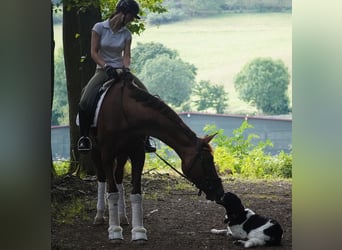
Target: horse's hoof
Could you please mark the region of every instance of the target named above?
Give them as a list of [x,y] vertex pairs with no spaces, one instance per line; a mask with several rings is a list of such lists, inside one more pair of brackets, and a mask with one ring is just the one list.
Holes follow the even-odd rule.
[[118,226],[110,226],[108,230],[109,234],[109,240],[112,242],[118,241],[122,241],[123,239],[122,228]]
[[123,240],[124,239],[110,239],[109,242],[116,245],[122,244]]
[[134,244],[139,245],[143,245],[147,244],[147,240],[141,239],[140,240],[136,240],[132,241]]
[[147,238],[146,229],[142,227],[137,227],[132,229],[132,241],[147,241]]

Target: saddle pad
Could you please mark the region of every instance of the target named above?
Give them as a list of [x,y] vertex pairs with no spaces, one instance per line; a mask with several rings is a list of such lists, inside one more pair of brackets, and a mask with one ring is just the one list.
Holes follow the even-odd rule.
[[[104,97],[106,94],[109,88],[109,86],[107,86],[102,94],[99,99],[97,103],[97,104],[94,117],[93,122],[91,125],[91,127],[95,127],[97,126],[97,122],[99,111],[103,101]],[[76,121],[76,125],[79,126],[79,114],[77,114]]]

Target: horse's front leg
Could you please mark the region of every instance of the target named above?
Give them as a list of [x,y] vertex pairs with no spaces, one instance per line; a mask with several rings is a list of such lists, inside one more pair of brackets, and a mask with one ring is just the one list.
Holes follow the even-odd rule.
[[101,157],[106,176],[107,184],[107,200],[108,204],[109,226],[108,230],[109,236],[109,240],[115,242],[123,240],[123,236],[122,233],[123,229],[120,225],[120,220],[118,207],[119,195],[118,191],[114,177],[114,159],[111,152],[108,152],[104,150],[102,152],[102,157]]
[[141,177],[145,159],[145,153],[143,147],[135,152],[134,156],[130,156],[132,165],[132,186],[133,184],[132,192],[130,197],[132,209],[132,241],[136,241],[141,242],[147,241],[147,237],[146,230],[143,225],[143,209],[141,189]]
[[124,167],[128,159],[127,155],[123,156],[119,156],[117,159],[117,164],[115,172],[115,178],[117,187],[119,194],[118,208],[121,225],[129,225],[129,223],[126,211],[125,195],[125,191],[123,183]]

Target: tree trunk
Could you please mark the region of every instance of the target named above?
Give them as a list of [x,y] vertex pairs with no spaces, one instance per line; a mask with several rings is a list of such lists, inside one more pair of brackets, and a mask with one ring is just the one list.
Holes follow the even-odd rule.
[[[54,55],[55,43],[54,39],[53,20],[53,4],[51,3],[51,44],[51,85],[51,101],[50,106],[51,114],[49,115],[52,115],[53,102],[54,92]],[[56,174],[56,172],[53,165],[52,150],[51,146],[50,144],[50,149],[51,167],[51,179],[53,179]]]
[[78,105],[82,88],[86,85],[89,80],[94,73],[96,66],[90,56],[90,49],[91,29],[95,23],[101,20],[101,14],[99,8],[92,6],[80,10],[80,8],[72,6],[69,10],[68,5],[63,5],[63,41],[65,68],[69,106],[70,141],[70,153],[71,159],[70,172],[83,172],[91,175],[95,173],[91,163],[90,154],[80,157],[80,156],[77,150],[77,141],[80,135],[79,130],[76,124],[76,118],[78,110]]

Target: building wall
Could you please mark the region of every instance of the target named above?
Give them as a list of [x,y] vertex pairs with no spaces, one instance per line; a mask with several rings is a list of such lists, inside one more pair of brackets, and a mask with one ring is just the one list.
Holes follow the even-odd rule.
[[[223,129],[226,136],[232,136],[235,129],[239,128],[244,120],[247,119],[249,124],[250,124],[254,127],[246,130],[245,136],[251,134],[255,134],[259,136],[259,139],[254,140],[253,143],[257,144],[260,140],[264,142],[267,138],[275,145],[271,148],[267,148],[266,151],[272,154],[277,154],[282,150],[288,153],[292,150],[292,119],[278,119],[266,117],[254,117],[219,115],[196,113],[180,113],[179,115],[188,126],[200,137],[205,135],[203,129],[207,124],[214,125],[219,129]],[[53,160],[64,159],[70,159],[70,145],[69,126],[55,126],[51,128],[51,141]]]
[[288,153],[292,150],[292,119],[281,119],[256,117],[236,116],[218,115],[195,113],[181,113],[180,115],[183,120],[198,136],[202,136],[205,134],[203,128],[208,124],[215,125],[219,129],[223,129],[226,136],[233,136],[233,131],[241,126],[243,121],[247,120],[249,124],[253,126],[253,128],[248,129],[244,132],[246,137],[250,134],[255,134],[259,136],[259,139],[253,140],[254,145],[260,141],[264,141],[268,139],[275,145],[271,148],[267,147],[265,151],[273,154],[277,154],[282,150]]

